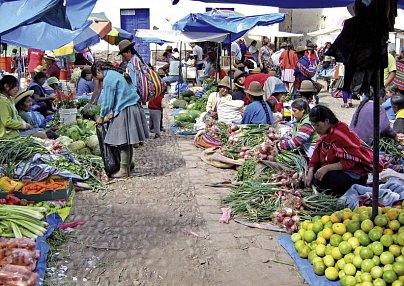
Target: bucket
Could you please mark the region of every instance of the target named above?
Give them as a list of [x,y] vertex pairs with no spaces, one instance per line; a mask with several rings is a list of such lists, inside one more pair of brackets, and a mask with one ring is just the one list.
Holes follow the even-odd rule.
[[3,57],[5,56],[0,56],[0,69],[5,71],[7,72],[11,72],[11,57],[9,56]]
[[60,80],[65,81],[67,81],[67,71],[63,69],[61,70],[60,71]]
[[67,125],[74,123],[76,121],[77,113],[77,108],[67,109],[61,108],[60,111],[60,119],[62,124]]

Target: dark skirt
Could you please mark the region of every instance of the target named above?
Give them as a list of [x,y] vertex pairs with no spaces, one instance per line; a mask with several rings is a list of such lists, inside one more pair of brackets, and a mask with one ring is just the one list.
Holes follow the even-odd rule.
[[112,119],[107,131],[105,139],[105,143],[113,146],[130,145],[138,144],[148,138],[149,138],[149,132],[147,124],[146,118],[143,111],[139,105],[133,105],[126,108],[119,113],[116,117]]

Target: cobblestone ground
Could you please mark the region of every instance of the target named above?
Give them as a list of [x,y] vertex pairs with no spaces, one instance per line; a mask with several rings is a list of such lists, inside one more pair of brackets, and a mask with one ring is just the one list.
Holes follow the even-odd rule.
[[234,178],[235,170],[220,170],[204,163],[199,159],[200,152],[192,143],[192,138],[165,134],[162,138],[149,140],[144,148],[135,150],[136,167],[132,179],[114,181],[110,186],[113,191],[104,195],[88,192],[78,192],[68,221],[85,220],[85,224],[74,229],[63,246],[64,252],[69,255],[59,263],[58,271],[46,280],[47,285],[187,285],[304,285],[295,267],[273,262],[273,260],[289,263],[294,263],[276,240],[277,233],[264,230],[246,228],[232,221],[229,225],[219,223],[221,200],[231,190],[224,188],[214,188],[206,185]]

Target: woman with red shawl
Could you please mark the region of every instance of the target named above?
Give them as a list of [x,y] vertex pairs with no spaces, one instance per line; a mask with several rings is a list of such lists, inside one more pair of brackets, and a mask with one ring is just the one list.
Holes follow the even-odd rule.
[[373,168],[373,152],[369,147],[365,146],[356,134],[344,123],[339,121],[330,109],[321,105],[316,105],[310,112],[309,117],[312,125],[316,131],[321,137],[317,141],[314,151],[309,163],[309,169],[305,181],[306,186],[311,186],[312,183],[320,189],[335,195],[341,196],[354,184],[366,185],[368,174]]

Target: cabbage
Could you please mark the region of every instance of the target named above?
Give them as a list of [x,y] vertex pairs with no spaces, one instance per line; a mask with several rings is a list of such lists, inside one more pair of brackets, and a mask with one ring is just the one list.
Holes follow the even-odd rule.
[[61,144],[62,143],[63,146],[67,146],[72,143],[73,143],[73,140],[70,138],[66,136],[60,136],[57,138],[57,142],[58,140]]
[[98,138],[97,135],[92,135],[87,138],[86,143],[87,147],[88,147],[93,150],[94,149],[99,146]]
[[77,141],[76,141],[68,145],[68,148],[73,150],[74,151],[79,151],[81,149],[85,148],[86,146],[85,142],[81,140]]

